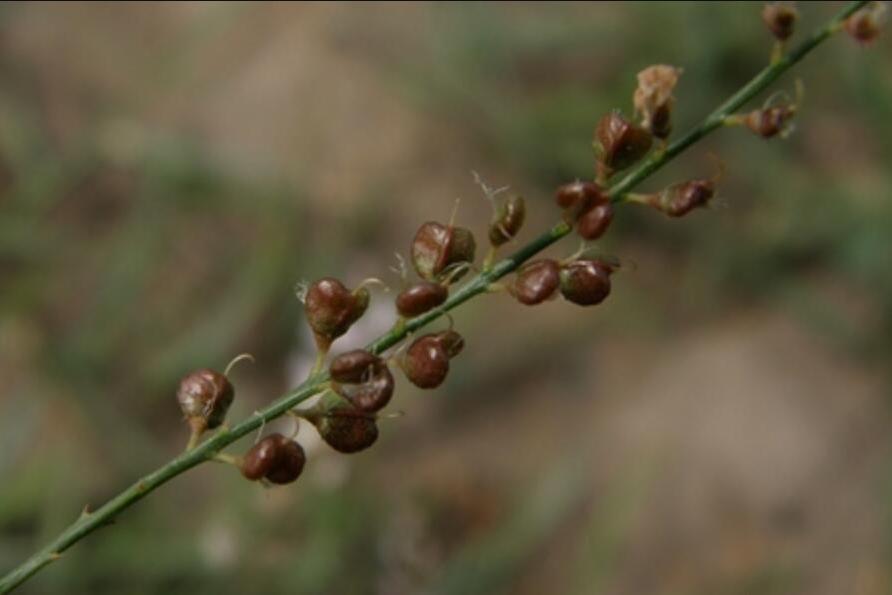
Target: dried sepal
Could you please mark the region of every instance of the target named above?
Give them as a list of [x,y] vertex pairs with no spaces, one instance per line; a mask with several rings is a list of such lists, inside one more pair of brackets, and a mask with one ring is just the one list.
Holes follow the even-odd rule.
[[610,276],[614,270],[614,266],[600,259],[578,259],[565,264],[561,269],[560,276],[560,293],[566,300],[581,306],[587,306],[599,304],[610,294],[611,286]]
[[225,375],[210,369],[200,369],[190,373],[181,380],[177,392],[177,400],[182,412],[195,434],[199,434],[206,429],[213,429],[219,427],[225,420],[226,414],[234,399],[234,388]]
[[764,23],[777,41],[783,42],[790,38],[794,32],[797,19],[798,21],[799,13],[795,6],[795,2],[777,1],[766,3],[762,10],[761,16]]
[[525,220],[526,212],[525,202],[522,196],[515,195],[508,198],[499,208],[494,217],[489,227],[488,236],[492,246],[500,246],[506,243],[515,237],[522,227]]
[[636,163],[645,156],[652,146],[653,136],[649,131],[625,119],[618,110],[614,110],[602,117],[596,128],[595,135],[595,145],[598,161],[599,179],[605,179],[617,171],[625,169]]
[[332,342],[346,333],[353,324],[365,313],[370,301],[369,290],[362,286],[351,292],[339,280],[332,278],[323,278],[313,283],[307,290],[304,304],[306,315],[320,351],[327,352]]
[[541,259],[528,262],[519,268],[512,283],[508,287],[509,292],[521,303],[527,305],[537,305],[555,296],[560,282],[560,266],[557,261],[550,259]]
[[[427,222],[419,228],[413,240],[411,248],[411,259],[416,272],[424,279],[430,281],[438,281],[450,276],[450,272],[454,271],[460,266],[466,266],[474,261],[476,249],[476,243],[471,231],[465,228],[442,224],[435,222]],[[455,274],[451,279],[456,280],[462,274]]]
[[367,412],[379,411],[389,403],[394,390],[394,379],[386,363],[379,357],[367,351],[359,349],[344,353],[333,359],[329,369],[332,389],[346,399],[358,409]]
[[673,92],[682,70],[671,65],[651,65],[637,74],[638,85],[633,95],[633,101],[636,112],[641,115],[641,126],[657,138],[664,139],[668,137],[672,128],[671,115],[675,100]]
[[398,294],[395,302],[398,313],[402,316],[408,318],[420,315],[443,304],[449,296],[449,290],[444,284],[428,281],[423,281],[412,285]]
[[297,442],[278,433],[274,433],[262,439],[250,449],[242,459],[240,467],[243,476],[250,480],[264,479],[276,484],[286,484],[295,481],[303,470],[306,460],[305,452]]

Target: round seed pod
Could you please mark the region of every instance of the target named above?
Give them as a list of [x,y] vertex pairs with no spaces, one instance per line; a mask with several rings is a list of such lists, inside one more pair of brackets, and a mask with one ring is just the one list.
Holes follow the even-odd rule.
[[364,382],[378,373],[381,369],[386,367],[379,357],[365,350],[357,349],[339,355],[332,360],[329,370],[332,381],[340,383],[359,383]]
[[577,181],[559,186],[555,194],[555,200],[559,207],[564,208],[565,218],[569,221],[576,221],[581,214],[589,210],[593,205],[607,202],[607,198],[599,185],[590,181]]
[[257,480],[263,478],[275,484],[285,484],[293,482],[302,472],[306,459],[303,448],[296,442],[278,433],[274,433],[262,439],[249,450],[244,457],[241,464],[241,471],[244,477],[250,480]]
[[510,197],[501,207],[498,212],[495,219],[490,225],[488,234],[490,242],[493,246],[501,246],[516,236],[522,227],[525,220],[526,209],[523,197],[515,195]]
[[445,379],[449,370],[449,361],[450,357],[443,340],[436,334],[429,334],[416,339],[407,350],[402,360],[403,371],[410,382],[422,389],[430,389],[439,386]]
[[764,138],[771,138],[787,129],[790,124],[790,121],[797,111],[795,106],[790,105],[788,106],[778,106],[770,108],[755,110],[748,113],[743,120],[744,125],[753,132]]
[[706,179],[698,179],[674,185],[661,192],[655,206],[671,217],[680,217],[697,208],[705,206],[711,200],[715,193],[715,181]]
[[370,297],[367,289],[361,287],[351,293],[339,280],[332,278],[324,278],[315,282],[308,288],[305,301],[305,310],[308,320],[320,349],[326,350],[334,340],[346,333],[349,329],[364,313],[368,306]]
[[199,369],[187,375],[181,380],[177,393],[177,401],[184,415],[191,425],[200,429],[213,429],[219,427],[224,421],[229,408],[234,400],[234,388],[227,378],[221,373],[208,369]]
[[394,388],[394,379],[385,362],[378,357],[364,350],[355,350],[340,355],[333,360],[329,369],[332,382],[332,389],[359,409],[366,412],[374,412],[380,410],[388,404],[392,396]]
[[404,317],[408,318],[420,315],[444,303],[448,297],[449,293],[448,288],[441,284],[428,281],[423,281],[405,289],[396,297],[396,307],[399,314]]
[[336,404],[319,413],[308,415],[307,419],[314,424],[324,441],[339,452],[347,454],[358,452],[372,446],[378,438],[378,429],[374,415],[362,412],[346,404]]
[[857,11],[845,20],[844,24],[844,28],[849,35],[856,41],[861,44],[870,44],[878,37],[887,18],[887,3],[874,1],[870,3]]
[[583,306],[595,305],[600,303],[610,294],[611,286],[610,276],[614,270],[612,266],[600,260],[583,259],[569,263],[562,268],[560,275],[560,290],[563,297],[570,302]]
[[611,202],[605,202],[594,206],[583,214],[579,219],[577,225],[577,232],[583,239],[591,241],[600,238],[606,231],[612,221],[614,212]]
[[476,243],[472,233],[468,229],[452,226],[445,226],[436,222],[427,222],[420,227],[413,240],[411,248],[411,254],[413,266],[418,274],[424,279],[430,281],[436,281],[448,274],[450,268],[466,263],[472,263],[474,259],[476,250]]
[[450,359],[458,355],[464,349],[464,339],[459,333],[453,330],[446,330],[435,335],[436,340],[437,340],[446,352]]
[[337,384],[333,383],[332,388],[340,395],[348,400],[359,409],[366,412],[375,412],[381,410],[390,402],[393,394],[395,381],[388,367],[383,367],[378,373],[365,382],[357,384]]
[[279,438],[285,438],[280,434],[272,434],[262,439],[253,446],[246,454],[243,458],[241,465],[241,471],[244,477],[252,481],[261,479],[266,476],[275,465],[277,461],[280,449],[279,442]]
[[535,305],[541,303],[554,296],[560,283],[560,267],[556,261],[549,259],[542,259],[529,262],[522,266],[518,271],[512,284],[509,288],[512,295],[521,303],[527,305]]
[[281,485],[290,483],[296,480],[301,474],[306,462],[306,456],[304,450],[298,442],[282,437],[279,452],[277,464],[265,475],[266,479],[272,483]]
[[763,22],[775,38],[779,41],[784,41],[791,37],[794,32],[796,22],[798,18],[798,12],[792,2],[769,2],[764,6],[761,14]]
[[625,119],[619,111],[615,110],[602,117],[596,129],[596,139],[600,148],[599,155],[599,163],[610,173],[625,169],[643,158],[651,148],[653,137],[647,130]]

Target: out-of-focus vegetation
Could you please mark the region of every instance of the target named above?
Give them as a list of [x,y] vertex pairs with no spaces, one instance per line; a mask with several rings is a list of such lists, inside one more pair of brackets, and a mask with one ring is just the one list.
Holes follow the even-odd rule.
[[[292,487],[265,491],[229,469],[207,465],[178,479],[75,549],[21,590],[26,593],[667,593],[889,593],[891,589],[888,363],[892,351],[892,54],[888,35],[868,50],[835,38],[794,71],[806,85],[805,105],[790,139],[766,142],[740,130],[720,131],[646,184],[650,188],[715,171],[714,154],[726,165],[718,207],[675,222],[649,211],[624,207],[600,249],[627,262],[608,304],[589,311],[556,302],[529,310],[500,295],[477,300],[455,316],[468,343],[445,387],[426,395],[402,382],[394,406],[408,415],[384,423],[379,445],[351,458],[333,454],[302,428],[310,457],[305,478]],[[463,198],[459,218],[482,233],[490,215],[469,171],[528,196],[531,234],[557,217],[549,193],[556,184],[592,174],[591,131],[605,109],[630,106],[636,71],[657,61],[682,66],[675,130],[685,130],[765,64],[771,47],[754,3],[440,4],[7,4],[0,8],[0,512],[0,566],[9,568],[73,518],[181,449],[187,437],[172,395],[178,378],[194,367],[222,367],[236,352],[251,351],[258,363],[235,371],[238,418],[295,384],[313,353],[292,288],[296,280],[332,274],[350,281],[385,273],[421,221],[447,218],[457,195]],[[390,296],[379,293],[368,324],[336,346],[355,346],[390,324]],[[802,3],[803,31],[838,9],[834,3]],[[567,254],[577,247],[567,240],[553,254]]]

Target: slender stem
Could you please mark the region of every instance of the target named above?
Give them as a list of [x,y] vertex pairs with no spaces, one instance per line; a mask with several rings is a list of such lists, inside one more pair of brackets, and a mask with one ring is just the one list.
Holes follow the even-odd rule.
[[[60,558],[64,551],[94,531],[114,521],[118,514],[175,477],[204,462],[215,459],[223,448],[259,428],[265,423],[286,413],[300,403],[325,389],[328,378],[328,373],[315,370],[310,377],[298,387],[282,396],[264,409],[177,456],[161,467],[143,477],[93,512],[84,511],[79,518],[51,542],[0,579],[0,594],[9,592],[53,561]],[[844,19],[866,4],[866,0],[853,2],[798,46],[764,69],[708,116],[703,122],[660,153],[655,154],[609,188],[610,197],[618,203],[626,193],[686,149],[720,126],[724,119],[766,88],[786,71],[836,31]],[[442,306],[399,325],[370,344],[367,349],[375,353],[380,353],[396,345],[412,333],[477,295],[486,292],[492,284],[513,271],[530,258],[568,234],[572,228],[566,222],[560,222],[512,254],[476,276],[450,296]]]

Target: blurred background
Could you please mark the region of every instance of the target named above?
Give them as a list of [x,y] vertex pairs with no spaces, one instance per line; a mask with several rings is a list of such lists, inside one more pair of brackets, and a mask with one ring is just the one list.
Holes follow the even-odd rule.
[[[599,249],[633,264],[615,276],[611,300],[587,310],[557,301],[528,309],[499,294],[476,300],[454,314],[467,345],[441,389],[423,393],[401,379],[392,409],[407,415],[385,420],[377,447],[349,457],[335,454],[307,427],[299,433],[311,460],[297,485],[271,490],[246,482],[233,470],[209,464],[174,480],[25,585],[21,593],[564,594],[892,594],[892,473],[890,411],[892,327],[892,54],[889,35],[865,49],[840,36],[821,47],[775,87],[792,91],[796,76],[806,83],[805,105],[790,139],[764,141],[743,130],[719,131],[643,185],[644,190],[715,172],[714,154],[727,166],[716,207],[676,221],[641,208],[624,208]],[[74,519],[86,503],[95,506],[181,450],[188,436],[173,397],[179,377],[200,366],[222,369],[235,354],[251,351],[258,361],[235,368],[237,399],[229,417],[239,420],[300,381],[314,355],[294,283],[334,274],[352,285],[371,275],[400,286],[389,269],[423,220],[448,220],[456,198],[462,199],[457,221],[483,234],[491,212],[470,172],[527,196],[529,216],[524,242],[558,217],[550,195],[556,184],[592,175],[591,133],[596,120],[611,107],[630,110],[636,72],[655,62],[682,66],[675,130],[686,130],[766,63],[771,45],[756,3],[416,4],[167,3],[163,4],[3,3],[0,14],[0,566],[5,572]],[[392,294],[378,293],[366,318],[335,349],[359,346],[392,324]],[[809,31],[840,8],[837,2],[803,4],[800,32]],[[569,239],[548,252],[562,258],[577,248]]]

